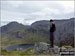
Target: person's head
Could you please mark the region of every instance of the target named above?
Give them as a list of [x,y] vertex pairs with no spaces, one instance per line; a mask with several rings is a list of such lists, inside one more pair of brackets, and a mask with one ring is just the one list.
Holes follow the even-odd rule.
[[51,19],[50,22],[52,24],[54,24],[54,20]]

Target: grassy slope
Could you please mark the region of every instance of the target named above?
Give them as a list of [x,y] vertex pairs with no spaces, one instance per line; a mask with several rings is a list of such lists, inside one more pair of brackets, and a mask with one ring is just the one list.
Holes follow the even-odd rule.
[[22,39],[16,40],[10,40],[11,36],[10,38],[8,37],[7,36],[2,38],[1,40],[1,44],[2,48],[6,48],[7,46],[20,44],[28,44],[32,43],[45,42],[49,42],[49,40],[45,37],[37,35],[39,34],[32,33],[28,33],[28,37]]
[[38,55],[43,56],[41,55],[52,56],[49,54],[44,54],[38,53],[36,54],[31,52],[30,50],[33,50],[33,48],[28,48],[28,49],[21,51],[14,50],[12,51],[8,51],[8,52],[5,50],[1,50],[1,54],[4,56],[4,55],[9,56],[13,56],[11,55],[15,56],[13,55],[17,56],[16,55],[20,56],[24,56],[24,55],[29,56],[33,55],[31,56],[40,56]]

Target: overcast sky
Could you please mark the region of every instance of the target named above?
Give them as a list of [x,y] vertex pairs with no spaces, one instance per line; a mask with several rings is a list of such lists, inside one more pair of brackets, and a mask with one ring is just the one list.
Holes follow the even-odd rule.
[[16,21],[25,25],[29,25],[34,22],[39,20],[43,20],[58,19],[68,19],[74,17],[74,1],[1,1],[1,26],[13,21]]

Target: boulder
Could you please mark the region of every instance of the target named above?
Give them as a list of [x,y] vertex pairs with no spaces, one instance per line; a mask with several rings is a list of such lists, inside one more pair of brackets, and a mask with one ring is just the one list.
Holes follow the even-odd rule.
[[49,46],[49,44],[42,42],[38,43],[40,44],[35,44],[34,48],[35,52],[42,52],[48,50]]
[[33,51],[32,49],[32,52],[36,53],[49,54],[57,54],[59,50],[58,46],[54,46],[54,48],[50,48],[50,44],[43,42],[39,42],[41,43],[35,44]]

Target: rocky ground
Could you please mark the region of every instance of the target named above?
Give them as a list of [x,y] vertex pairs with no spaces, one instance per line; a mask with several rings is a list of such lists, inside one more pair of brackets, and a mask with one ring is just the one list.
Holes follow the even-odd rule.
[[61,52],[60,54],[61,50],[60,49],[64,50],[64,51],[68,50],[73,51],[75,50],[72,48],[65,48],[67,47],[63,48],[59,48],[58,46],[54,46],[54,48],[50,48],[50,45],[46,43],[42,42],[41,42],[37,44],[36,43],[33,50],[30,51],[36,54],[41,53],[39,54],[48,55],[46,54],[50,55],[49,54],[52,56],[61,56]]
[[[41,43],[35,43],[34,47],[26,49],[26,50],[21,49],[23,48],[19,48],[19,50],[15,49],[17,50],[10,51],[2,50],[1,53],[3,56],[12,56],[10,55],[16,56],[14,55],[23,56],[67,56],[65,55],[61,55],[64,53],[65,54],[74,54],[74,52],[75,48],[69,47],[70,48],[66,47],[62,48],[63,47],[59,47],[55,45],[54,44],[54,48],[50,48],[50,45],[49,44],[44,42],[39,42]],[[75,56],[73,55],[67,55],[68,56]],[[65,53],[62,51],[67,51]]]

